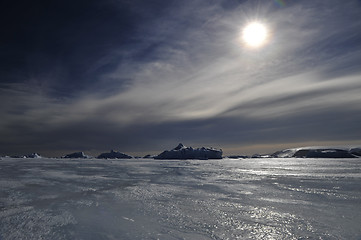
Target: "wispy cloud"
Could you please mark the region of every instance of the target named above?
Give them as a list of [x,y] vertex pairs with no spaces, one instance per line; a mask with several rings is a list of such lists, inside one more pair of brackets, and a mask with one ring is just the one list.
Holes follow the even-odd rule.
[[[339,138],[343,140],[349,138],[353,140],[360,130],[355,124],[353,128],[346,127],[361,119],[360,112],[361,75],[358,64],[361,59],[361,34],[360,5],[355,0],[344,3],[336,1],[293,2],[281,9],[269,2],[246,1],[229,8],[221,2],[213,3],[199,0],[185,3],[171,1],[163,10],[148,9],[138,1],[131,4],[133,17],[138,14],[148,21],[139,21],[127,38],[133,40],[117,45],[112,41],[106,51],[101,51],[87,66],[80,64],[86,71],[79,75],[82,88],[72,89],[70,95],[52,94],[53,84],[37,88],[30,88],[35,85],[25,81],[20,84],[8,83],[1,88],[1,100],[8,103],[2,109],[4,113],[0,126],[8,139],[17,139],[21,128],[30,135],[59,138],[65,135],[73,139],[75,134],[83,135],[96,134],[102,139],[104,144],[90,137],[83,143],[93,146],[110,144],[114,139],[134,150],[141,146],[135,142],[147,145],[152,137],[155,145],[166,139],[211,142],[222,142],[226,144],[263,143],[269,141],[272,134],[278,134],[280,142],[290,140],[288,133],[296,130],[295,141],[307,141],[310,132],[303,129],[322,129],[322,135],[318,138],[325,141],[331,137],[337,138],[332,124],[325,125],[330,128],[320,126],[323,118],[336,118],[336,113],[342,113],[337,120],[340,129]],[[252,19],[262,20],[271,29],[271,37],[268,45],[259,50],[251,50],[243,47],[239,39],[242,26]],[[60,74],[43,76],[59,84],[69,73],[61,63]],[[122,2],[112,1],[117,6],[124,6]],[[346,115],[352,116],[354,120],[350,120]],[[313,140],[317,140],[317,136],[312,135]]]

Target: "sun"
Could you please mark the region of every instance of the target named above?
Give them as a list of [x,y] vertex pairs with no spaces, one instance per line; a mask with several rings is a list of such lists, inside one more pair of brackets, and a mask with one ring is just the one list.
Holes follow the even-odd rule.
[[267,27],[263,24],[259,22],[251,22],[245,26],[242,32],[242,39],[245,44],[250,47],[254,48],[258,48],[262,46],[267,42],[268,36],[268,32]]

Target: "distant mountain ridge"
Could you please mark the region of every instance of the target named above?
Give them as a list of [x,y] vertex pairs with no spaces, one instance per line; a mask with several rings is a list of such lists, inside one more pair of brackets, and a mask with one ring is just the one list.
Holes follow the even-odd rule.
[[[291,148],[282,150],[269,154],[255,154],[251,156],[241,155],[231,155],[224,158],[234,159],[249,158],[361,158],[361,147],[338,147],[316,146],[307,147]],[[187,147],[180,142],[176,147],[170,150],[166,150],[157,155],[146,155],[142,158],[155,159],[199,159],[203,160],[210,159],[222,159],[223,150],[210,147],[203,147],[199,148]],[[138,157],[134,157],[118,151],[111,150],[110,152],[102,153],[95,158],[101,159],[121,159],[140,158]],[[92,157],[81,152],[75,152],[63,156],[60,158],[79,158],[88,159]],[[36,153],[25,155],[21,155],[9,156],[12,158],[40,158],[44,157]]]

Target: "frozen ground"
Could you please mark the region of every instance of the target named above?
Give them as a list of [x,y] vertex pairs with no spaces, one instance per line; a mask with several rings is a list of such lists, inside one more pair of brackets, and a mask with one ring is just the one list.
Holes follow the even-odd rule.
[[357,239],[361,239],[361,159],[281,159],[203,160],[162,160],[142,159],[138,160],[64,159],[21,159],[1,158],[0,163],[0,239],[128,239]]

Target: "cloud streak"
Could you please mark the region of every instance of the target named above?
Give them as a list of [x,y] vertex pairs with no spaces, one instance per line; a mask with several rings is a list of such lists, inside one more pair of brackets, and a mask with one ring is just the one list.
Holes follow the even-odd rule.
[[[86,54],[68,56],[72,62],[79,60],[77,65],[35,62],[41,74],[36,74],[29,78],[23,73],[18,75],[20,82],[3,82],[1,86],[1,101],[8,104],[1,106],[4,115],[1,121],[3,152],[15,147],[17,142],[22,142],[24,150],[36,146],[41,150],[60,148],[86,148],[100,150],[121,145],[132,151],[159,149],[161,144],[183,140],[194,143],[216,144],[229,146],[273,143],[276,135],[277,142],[336,141],[344,142],[357,140],[361,130],[356,123],[361,120],[360,111],[361,74],[357,63],[361,61],[361,20],[357,17],[361,12],[360,4],[353,0],[346,3],[316,1],[304,3],[293,2],[281,9],[269,2],[244,1],[231,8],[222,2],[216,3],[199,0],[186,3],[171,1],[165,5],[159,2],[159,8],[148,8],[143,1],[128,3],[109,1],[106,10],[112,5],[120,13],[130,8],[133,15],[123,20],[135,28],[123,30],[121,35],[129,40],[117,43],[118,36],[105,35],[111,40],[103,40],[99,36],[91,42],[110,44],[90,56],[90,60],[85,60]],[[253,19],[263,20],[272,32],[269,44],[260,50],[251,50],[241,45],[240,37],[241,27]],[[86,42],[88,34],[77,36]],[[49,139],[55,140],[53,144],[43,144]],[[102,22],[110,22],[103,20],[96,27],[103,27]],[[109,29],[117,31],[112,24]]]

